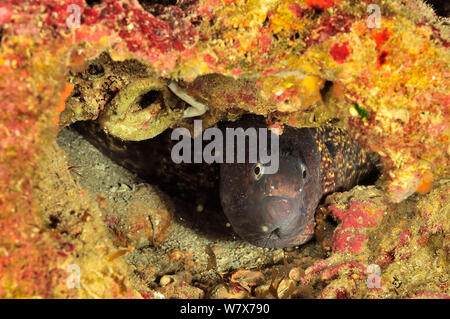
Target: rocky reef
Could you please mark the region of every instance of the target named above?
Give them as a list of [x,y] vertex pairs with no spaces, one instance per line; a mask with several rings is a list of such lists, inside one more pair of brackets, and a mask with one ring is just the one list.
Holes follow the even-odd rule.
[[[161,297],[320,297],[347,298],[448,297],[449,209],[448,202],[450,149],[449,42],[448,18],[439,17],[422,1],[284,0],[182,0],[175,1],[115,0],[90,1],[76,0],[7,1],[0,3],[0,230],[0,296],[5,297]],[[172,228],[172,203],[148,185],[137,191],[123,208],[113,211],[111,202],[77,180],[77,166],[64,161],[64,153],[56,143],[56,135],[66,126],[81,120],[97,120],[106,132],[124,140],[141,140],[155,137],[168,128],[192,125],[193,118],[202,118],[204,128],[223,120],[234,120],[246,112],[266,116],[269,127],[316,126],[330,122],[347,129],[360,146],[381,156],[382,174],[376,184],[329,196],[317,219],[316,242],[300,251],[260,250],[247,246],[235,249],[235,260],[244,254],[249,258],[248,263],[219,262],[229,252],[219,242],[199,257],[193,249],[177,250],[171,245],[151,270],[136,256],[139,247],[163,245]],[[67,266],[81,263],[92,269],[81,290],[69,289]],[[169,267],[172,274],[162,273],[167,260],[179,266]],[[136,269],[130,277],[130,263]],[[210,279],[220,273],[220,281]]]
[[[186,125],[186,118],[200,116],[210,125],[221,119],[245,112],[268,115],[272,121],[294,126],[314,126],[337,118],[364,147],[381,155],[384,165],[383,184],[394,201],[399,202],[417,190],[428,189],[433,180],[448,173],[448,150],[440,147],[448,136],[448,126],[444,119],[448,116],[448,31],[430,9],[420,2],[412,2],[404,6],[397,2],[381,3],[377,10],[381,10],[378,19],[365,2],[352,1],[230,1],[225,3],[204,1],[181,2],[177,5],[164,7],[155,5],[143,8],[136,3],[122,4],[106,1],[100,5],[84,9],[93,17],[74,32],[107,25],[120,39],[108,35],[110,55],[115,62],[98,58],[76,66],[85,70],[75,70],[71,81],[75,86],[62,115],[62,125],[81,119],[98,119],[109,133],[127,140],[138,140],[152,137],[170,126]],[[143,107],[138,105],[144,93],[157,90],[164,97],[144,107],[146,111],[136,112]],[[175,99],[172,94],[188,103],[181,112]],[[139,59],[144,64],[138,68],[130,58]]]

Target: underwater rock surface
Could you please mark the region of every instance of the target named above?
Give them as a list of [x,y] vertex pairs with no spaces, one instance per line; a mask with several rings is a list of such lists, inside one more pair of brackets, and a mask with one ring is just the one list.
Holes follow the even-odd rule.
[[[179,1],[172,5],[163,6],[135,0],[86,2],[82,0],[6,1],[0,3],[0,297],[139,297],[150,298],[171,297],[244,297],[419,298],[448,297],[449,157],[449,48],[450,36],[448,24],[421,1],[372,1],[380,7],[380,22],[364,1],[336,0],[223,0]],[[169,127],[192,126],[192,115],[202,119],[205,128],[225,119],[234,120],[246,112],[264,115],[271,127],[320,125],[330,121],[348,130],[362,148],[380,154],[384,173],[375,186],[361,187],[328,198],[323,208],[317,211],[316,241],[296,250],[262,250],[236,240],[222,221],[213,232],[195,232],[195,226],[174,223],[166,241],[152,241],[148,226],[139,238],[128,232],[121,243],[116,236],[135,222],[125,219],[111,232],[104,214],[117,204],[116,197],[126,203],[135,189],[115,184],[115,196],[107,197],[100,180],[79,172],[94,167],[112,176],[121,171],[131,186],[134,179],[119,167],[109,170],[104,162],[74,162],[63,152],[82,155],[87,146],[64,147],[55,143],[62,127],[78,120],[97,119],[108,132],[124,139],[151,139]],[[71,289],[67,282],[78,269],[72,265],[81,266],[81,289]],[[164,200],[152,186],[145,185],[149,195],[162,209]],[[166,223],[173,222],[168,198]]]

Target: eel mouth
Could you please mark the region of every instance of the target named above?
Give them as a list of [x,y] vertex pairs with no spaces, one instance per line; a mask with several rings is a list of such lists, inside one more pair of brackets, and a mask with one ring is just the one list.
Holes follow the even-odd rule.
[[303,228],[304,221],[302,216],[305,216],[302,208],[301,201],[298,197],[280,196],[269,195],[264,197],[259,204],[254,205],[250,204],[243,207],[236,206],[225,212],[235,232],[243,239],[257,246],[271,248],[279,248],[295,246],[299,236]]

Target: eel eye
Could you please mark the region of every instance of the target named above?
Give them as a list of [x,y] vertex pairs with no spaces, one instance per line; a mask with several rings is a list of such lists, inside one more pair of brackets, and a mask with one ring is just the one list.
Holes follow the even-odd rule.
[[305,179],[306,179],[307,175],[307,170],[305,165],[303,164],[301,164],[301,170],[302,178]]
[[253,171],[253,175],[255,180],[258,180],[262,177],[263,173],[263,166],[259,163],[255,165]]

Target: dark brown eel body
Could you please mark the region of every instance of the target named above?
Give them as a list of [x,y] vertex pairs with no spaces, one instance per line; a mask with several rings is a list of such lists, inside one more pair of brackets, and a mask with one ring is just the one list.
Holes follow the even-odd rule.
[[[279,136],[279,168],[276,174],[264,174],[260,163],[253,163],[191,164],[187,163],[175,164],[171,159],[171,148],[177,142],[170,139],[171,129],[150,140],[135,142],[125,142],[107,135],[94,124],[87,122],[74,125],[77,129],[95,146],[108,156],[150,183],[158,185],[169,194],[200,205],[211,207],[218,206],[219,199],[224,212],[235,232],[242,238],[257,246],[277,248],[299,246],[313,237],[315,224],[314,213],[320,201],[326,194],[340,190],[347,190],[373,175],[376,170],[374,163],[370,158],[369,154],[359,148],[346,131],[330,125],[318,128],[296,128],[285,126],[283,134]],[[223,123],[220,129],[242,127],[267,128],[264,117],[254,116],[247,116],[236,122]],[[270,145],[270,134],[268,138]]]

